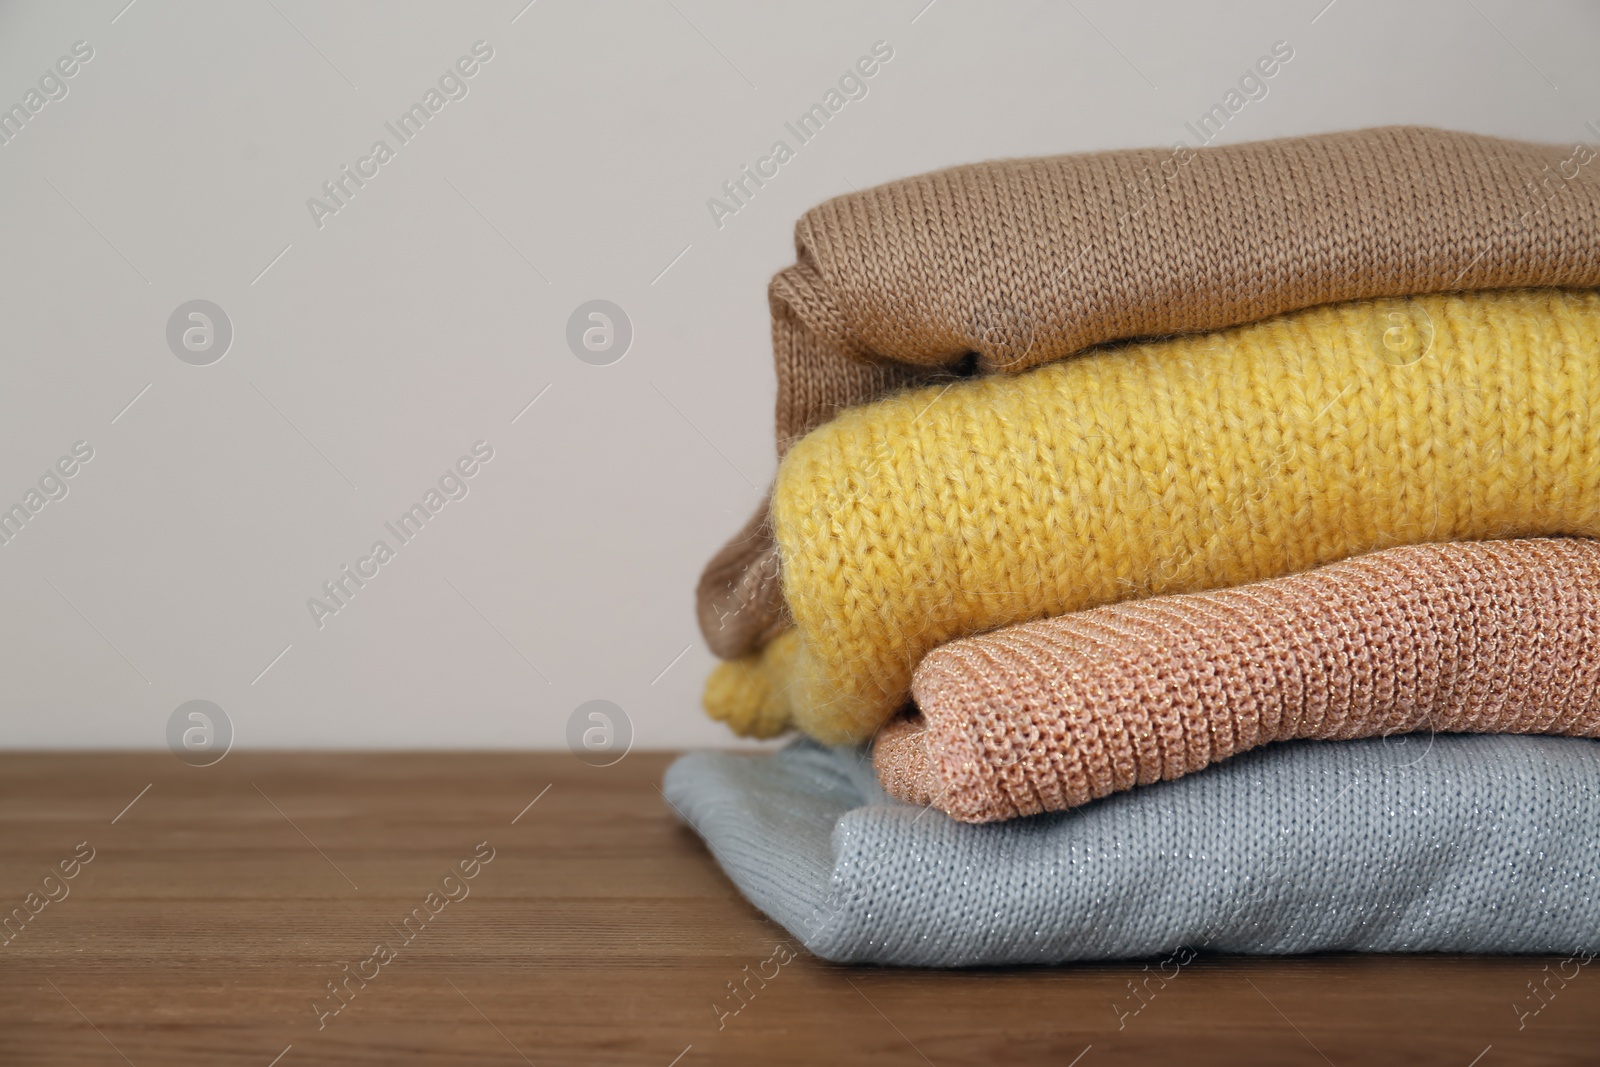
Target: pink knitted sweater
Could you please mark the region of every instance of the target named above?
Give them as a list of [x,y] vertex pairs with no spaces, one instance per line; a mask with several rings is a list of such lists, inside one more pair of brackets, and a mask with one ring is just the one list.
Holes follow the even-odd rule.
[[[986,822],[1069,808],[1132,786],[1179,777],[1267,742],[1300,738],[1345,739],[1426,731],[1600,736],[1600,541],[1557,538],[1419,545],[1380,551],[1297,575],[1214,592],[1167,596],[1103,607],[951,642],[927,655],[916,671],[912,691],[923,717],[893,722],[877,738],[873,759],[881,783],[893,796],[937,808],[964,822]],[[1426,737],[1406,741],[1425,759]]]

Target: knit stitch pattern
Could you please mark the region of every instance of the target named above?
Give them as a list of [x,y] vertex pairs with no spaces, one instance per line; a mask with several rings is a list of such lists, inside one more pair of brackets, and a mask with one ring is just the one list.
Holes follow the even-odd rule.
[[1327,951],[1405,952],[1591,953],[1600,948],[1600,745],[1585,739],[1446,734],[1343,742],[1299,741],[1265,747],[1184,778],[1110,796],[1077,810],[975,827],[883,796],[858,753],[799,742],[771,755],[693,752],[669,767],[662,789],[673,810],[705,839],[713,856],[744,895],[820,957],[843,962],[942,967],[1153,957],[1179,949],[1275,954]]
[[987,822],[1073,807],[1113,792],[1183,776],[1262,744],[1299,738],[1341,740],[1422,731],[1600,736],[1600,542],[1583,539],[1529,539],[1411,546],[1381,551],[1301,574],[1214,592],[1175,595],[1103,607],[952,642],[927,654],[913,677],[912,691],[922,718],[890,724],[878,737],[873,759],[884,790],[909,802],[933,806],[964,822]]
[[[1438,541],[1600,532],[1600,293],[1530,289],[1322,306],[1230,331],[1104,350],[1015,377],[988,377],[906,392],[845,412],[797,444],[780,467],[772,506],[786,598],[796,626],[783,655],[760,654],[720,665],[707,690],[707,711],[747,733],[761,709],[728,693],[762,691],[767,723],[778,714],[826,743],[866,740],[908,700],[912,670],[925,654],[946,641],[1018,623],[1152,595],[1220,588],[1297,572],[1378,548]],[[763,687],[729,684],[749,671],[764,676]]]
[[[795,226],[796,261],[770,283],[778,454],[845,408],[967,369],[979,374],[1014,373],[1111,341],[1221,329],[1320,304],[1460,289],[1600,286],[1600,186],[1591,151],[1413,127],[1391,127],[1199,149],[1139,149],[987,162],[924,174],[838,197],[807,212]],[[697,614],[709,646],[725,659],[754,652],[786,627],[763,503],[759,514],[710,563],[697,590]]]

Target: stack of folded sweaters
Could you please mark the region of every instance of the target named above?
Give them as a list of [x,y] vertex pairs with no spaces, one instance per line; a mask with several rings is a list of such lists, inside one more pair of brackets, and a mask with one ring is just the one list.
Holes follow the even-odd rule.
[[1596,153],[1418,128],[1390,128],[1198,150],[1128,151],[960,166],[839,198],[810,211],[796,227],[798,261],[770,285],[778,385],[778,478],[756,516],[712,561],[699,587],[699,621],[721,663],[706,686],[706,709],[741,734],[768,737],[795,727],[809,737],[767,756],[692,753],[669,770],[665,793],[749,898],[825,958],[864,962],[959,966],[1153,955],[1181,948],[1270,953],[1327,950],[1563,952],[1600,950],[1600,744],[1600,616],[1600,477],[1600,178],[1584,169]]

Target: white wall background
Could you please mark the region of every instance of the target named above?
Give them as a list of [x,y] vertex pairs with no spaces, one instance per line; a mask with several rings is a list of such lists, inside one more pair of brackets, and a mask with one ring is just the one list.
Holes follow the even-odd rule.
[[[1572,144],[1600,117],[1600,6],[1528,2],[1020,3],[953,0],[775,5],[683,0],[327,4],[303,0],[103,0],[0,8],[0,105],[11,106],[80,39],[95,54],[0,152],[0,506],[15,503],[78,440],[95,455],[0,553],[0,745],[161,747],[173,708],[195,697],[224,707],[243,747],[563,746],[569,713],[589,698],[609,698],[630,713],[640,748],[728,743],[699,710],[699,686],[712,661],[694,627],[690,594],[701,563],[751,510],[774,469],[766,279],[792,258],[792,220],[822,198],[928,169],[988,158],[1194,141],[1184,130],[1280,39],[1295,56],[1218,138],[1228,142],[1389,123],[1421,123]],[[720,231],[705,204],[879,39],[895,51],[871,85]],[[495,459],[339,613],[317,629],[305,602],[373,543],[476,440],[492,444]],[[495,53],[454,101],[319,230],[305,202],[376,139],[479,39]],[[565,344],[568,314],[593,297],[619,303],[636,330],[630,352],[613,366],[586,365]],[[201,368],[177,360],[164,339],[168,315],[195,297],[220,304],[236,331],[226,358]]]

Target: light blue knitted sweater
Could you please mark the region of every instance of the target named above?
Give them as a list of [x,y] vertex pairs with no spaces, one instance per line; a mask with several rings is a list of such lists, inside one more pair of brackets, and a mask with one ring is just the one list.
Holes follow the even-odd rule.
[[1569,953],[1600,950],[1600,741],[1546,737],[1418,735],[1356,742],[1300,742],[1267,747],[1189,776],[1116,795],[1069,812],[987,825],[965,825],[883,795],[861,753],[798,742],[770,756],[690,753],[668,769],[664,792],[746,896],[818,955],[836,961],[926,966],[992,965],[1156,956],[1180,949],[1271,954],[1323,951]]

